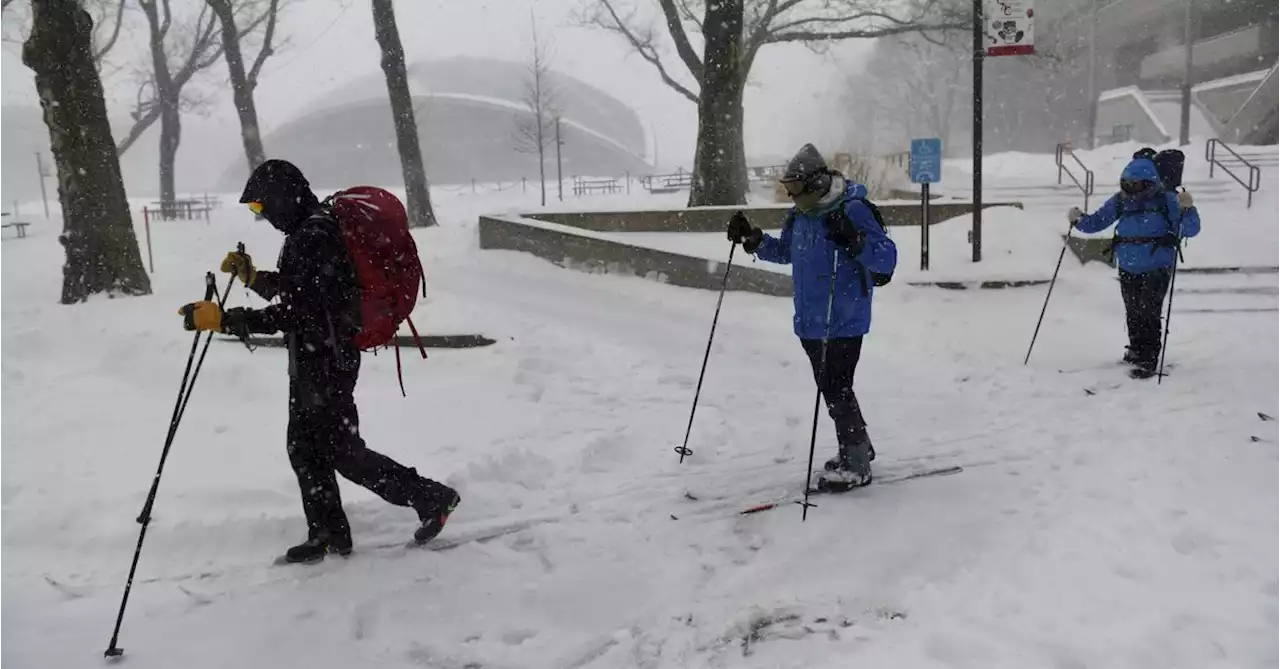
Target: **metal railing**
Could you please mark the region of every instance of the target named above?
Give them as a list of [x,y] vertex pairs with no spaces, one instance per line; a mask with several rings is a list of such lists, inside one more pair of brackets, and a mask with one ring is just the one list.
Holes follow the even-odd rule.
[[[1063,174],[1067,175],[1084,196],[1084,210],[1088,210],[1090,197],[1094,192],[1094,172],[1088,168],[1075,154],[1069,144],[1060,143],[1055,146],[1055,163],[1058,169],[1058,184],[1061,185]],[[1083,183],[1072,170],[1071,166],[1064,161],[1066,157],[1070,158],[1083,173]]]
[[[1211,138],[1206,142],[1205,157],[1210,166],[1209,177],[1213,178],[1215,165],[1223,170],[1242,187],[1247,191],[1247,208],[1251,208],[1252,194],[1260,189],[1261,183],[1261,168],[1251,163],[1225,143],[1215,138]],[[1238,161],[1237,169],[1241,164],[1248,169],[1248,178],[1247,182],[1241,179],[1228,165],[1218,158],[1217,150],[1220,146]]]

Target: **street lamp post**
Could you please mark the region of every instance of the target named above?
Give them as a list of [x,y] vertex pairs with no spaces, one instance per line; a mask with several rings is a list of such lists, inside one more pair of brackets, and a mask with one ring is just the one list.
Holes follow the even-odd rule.
[[1184,146],[1190,144],[1190,121],[1193,60],[1193,0],[1184,0],[1184,45],[1185,55],[1183,79],[1181,94],[1180,145]]

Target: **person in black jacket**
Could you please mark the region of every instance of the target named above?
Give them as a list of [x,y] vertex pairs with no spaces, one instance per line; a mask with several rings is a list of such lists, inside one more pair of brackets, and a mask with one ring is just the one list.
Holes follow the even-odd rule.
[[220,269],[233,274],[266,300],[280,300],[260,310],[239,307],[221,311],[216,302],[197,302],[181,308],[187,330],[209,330],[242,336],[282,332],[287,340],[290,379],[289,416],[287,435],[289,459],[298,479],[308,530],[308,540],[286,551],[287,562],[315,562],[331,552],[346,556],[352,548],[351,530],[341,503],[335,472],[375,493],[392,504],[415,508],[422,523],[413,536],[421,545],[437,535],[460,500],[458,492],[366,447],[358,432],[358,416],[353,394],[360,370],[360,351],[352,340],[361,327],[361,294],[355,271],[335,219],[317,199],[299,168],[283,160],[268,160],[252,172],[240,200],[286,235],[275,272],[257,270],[246,253],[229,252]]

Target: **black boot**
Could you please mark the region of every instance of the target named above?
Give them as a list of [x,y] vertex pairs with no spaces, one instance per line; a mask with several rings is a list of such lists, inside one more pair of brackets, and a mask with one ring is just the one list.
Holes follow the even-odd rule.
[[420,526],[415,530],[414,540],[418,545],[425,544],[440,533],[452,512],[460,502],[460,495],[454,490],[446,487],[446,491],[441,495],[432,497],[417,509],[421,522]]
[[287,550],[284,557],[285,563],[300,563],[309,564],[321,561],[328,553],[335,553],[345,558],[352,552],[352,542],[350,537],[330,536],[323,534],[310,538],[301,544],[292,547]]
[[870,440],[864,429],[851,436],[847,445],[842,447],[840,454],[835,460],[837,465],[820,475],[818,481],[818,489],[825,492],[843,492],[853,488],[867,485],[872,482],[870,463],[873,451]]
[[1135,364],[1139,361],[1139,357],[1133,346],[1126,346],[1126,350],[1122,359],[1123,363],[1132,365]]
[[1154,358],[1143,358],[1133,361],[1133,368],[1130,372],[1130,377],[1141,379],[1149,378],[1157,374],[1157,368],[1158,360]]

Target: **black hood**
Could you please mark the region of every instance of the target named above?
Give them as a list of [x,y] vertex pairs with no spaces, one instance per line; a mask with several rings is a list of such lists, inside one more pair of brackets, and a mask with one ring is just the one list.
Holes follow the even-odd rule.
[[287,234],[293,231],[319,208],[319,201],[312,191],[306,178],[296,166],[284,160],[272,159],[259,165],[250,176],[240,199],[240,203],[259,202],[263,205],[263,216],[276,228]]

